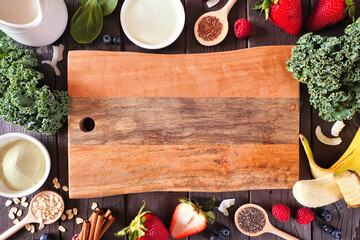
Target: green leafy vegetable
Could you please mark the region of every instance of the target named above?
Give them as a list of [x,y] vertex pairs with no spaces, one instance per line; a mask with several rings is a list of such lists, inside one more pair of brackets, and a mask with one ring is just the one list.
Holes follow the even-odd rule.
[[324,37],[310,33],[306,34],[299,39],[298,44],[292,49],[291,58],[287,63],[287,68],[298,81],[307,85],[310,96],[310,102],[313,107],[319,111],[319,116],[328,121],[339,121],[351,119],[356,112],[360,111],[360,18],[356,22],[346,27],[344,36],[338,37]]
[[61,128],[66,121],[67,116],[70,112],[69,103],[70,99],[66,91],[50,91],[48,86],[37,87],[38,82],[44,78],[43,74],[33,69],[34,67],[38,66],[38,62],[33,51],[19,48],[21,47],[15,45],[9,37],[2,37],[0,40],[0,115],[3,121],[22,126],[27,130],[49,135],[54,134]]
[[102,9],[104,17],[105,16],[110,15],[115,9],[118,3],[118,0],[97,0]]
[[99,35],[102,29],[103,25],[103,17],[108,15],[112,13],[115,9],[118,3],[118,0],[79,0],[82,5],[79,8],[73,16],[71,20],[70,27],[70,31],[72,36],[75,41],[79,43],[86,44],[90,43],[96,39]]

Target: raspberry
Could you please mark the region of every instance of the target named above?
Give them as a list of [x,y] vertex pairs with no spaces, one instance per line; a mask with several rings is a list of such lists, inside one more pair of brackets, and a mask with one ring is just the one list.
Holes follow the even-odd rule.
[[272,213],[276,219],[282,222],[285,222],[289,220],[291,212],[290,213],[290,209],[287,205],[283,204],[277,204],[272,207]]
[[249,37],[252,31],[252,28],[250,22],[246,19],[239,19],[235,22],[234,27],[234,31],[237,38],[241,39]]
[[313,221],[315,217],[313,213],[309,208],[304,207],[302,208],[301,208],[296,211],[295,218],[299,224],[306,225]]

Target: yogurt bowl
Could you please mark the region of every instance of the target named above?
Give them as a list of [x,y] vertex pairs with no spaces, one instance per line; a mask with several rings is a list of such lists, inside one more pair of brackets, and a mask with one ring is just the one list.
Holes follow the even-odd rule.
[[182,4],[180,0],[125,0],[120,13],[120,19],[122,28],[126,36],[135,44],[146,49],[160,49],[170,45],[180,36],[185,24],[185,12]]
[[[33,193],[39,189],[43,185],[47,179],[49,175],[51,166],[50,156],[45,146],[39,141],[33,137],[25,134],[19,133],[9,133],[0,136],[0,148],[1,148],[9,143],[14,142],[20,140],[27,140],[31,142],[37,146],[40,150],[44,157],[45,161],[45,170],[43,175],[37,183],[31,187],[24,190],[13,190],[7,187],[4,183],[0,177],[0,196],[11,198],[16,197],[21,197],[29,195]],[[1,164],[0,165],[0,171],[3,171]],[[30,171],[32,170],[30,167]],[[0,162],[1,163],[1,159]]]

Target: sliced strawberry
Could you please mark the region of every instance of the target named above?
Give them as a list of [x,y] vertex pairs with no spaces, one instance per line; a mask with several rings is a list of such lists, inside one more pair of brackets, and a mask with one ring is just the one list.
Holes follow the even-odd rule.
[[199,205],[199,203],[193,200],[185,199],[187,198],[183,198],[178,200],[181,202],[176,208],[174,212],[170,226],[170,232],[171,236],[175,239],[180,239],[203,231],[206,227],[207,222],[213,224],[215,220],[215,216],[214,216],[213,212],[209,211],[212,207],[215,201],[213,197],[207,205],[203,206]]
[[149,211],[143,211],[146,205],[145,201],[139,212],[137,216],[132,221],[129,226],[116,233],[115,232],[115,236],[120,237],[124,236],[129,233],[129,240],[135,240],[139,239],[144,240],[169,240],[170,235],[167,229],[158,217],[154,214]]

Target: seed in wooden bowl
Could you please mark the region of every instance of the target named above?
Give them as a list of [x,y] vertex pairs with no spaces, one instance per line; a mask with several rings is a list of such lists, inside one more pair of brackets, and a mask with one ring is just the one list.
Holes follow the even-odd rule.
[[5,202],[5,206],[8,207],[14,202],[12,200],[8,200]]
[[98,204],[95,202],[93,202],[91,206],[91,209],[94,210],[97,208],[98,208]]
[[239,213],[238,220],[240,228],[249,233],[256,233],[262,230],[265,226],[266,222],[264,213],[260,210],[256,208],[252,207],[249,207],[245,208]]
[[62,226],[59,226],[59,231],[64,232],[67,230]]
[[83,223],[84,221],[82,218],[78,217],[76,219],[76,223],[79,224]]
[[15,204],[19,204],[20,202],[21,201],[17,198],[13,198],[13,200]]

